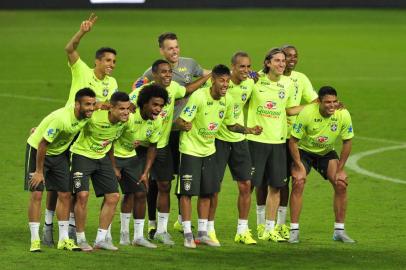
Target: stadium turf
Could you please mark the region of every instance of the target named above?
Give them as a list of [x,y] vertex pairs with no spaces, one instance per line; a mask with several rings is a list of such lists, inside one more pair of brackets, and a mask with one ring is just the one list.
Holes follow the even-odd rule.
[[[321,85],[332,85],[338,90],[340,98],[352,114],[355,134],[353,155],[374,149],[378,152],[362,157],[358,163],[366,171],[401,180],[399,184],[361,174],[357,171],[347,169],[350,177],[349,200],[346,228],[350,236],[359,241],[355,246],[332,242],[333,215],[331,186],[314,173],[310,175],[306,188],[301,223],[301,243],[297,245],[279,244],[260,241],[257,246],[241,246],[233,242],[237,219],[236,199],[237,189],[228,174],[223,184],[216,221],[217,235],[223,246],[219,248],[199,247],[196,251],[183,248],[182,236],[171,229],[178,209],[173,199],[169,228],[177,244],[172,248],[160,246],[157,250],[121,246],[118,252],[71,253],[44,247],[41,254],[29,254],[29,232],[27,222],[28,193],[23,192],[24,152],[29,129],[37,124],[48,113],[63,105],[68,96],[70,75],[65,54],[63,49],[68,40],[78,29],[81,22],[91,11],[0,11],[1,61],[0,83],[1,119],[0,163],[2,187],[0,193],[0,260],[2,269],[25,269],[32,267],[39,269],[71,269],[75,268],[114,269],[138,268],[143,269],[244,269],[248,268],[311,269],[339,268],[352,269],[404,269],[406,265],[406,208],[405,204],[406,178],[405,162],[406,126],[404,118],[406,74],[405,32],[406,12],[393,10],[287,10],[167,11],[110,10],[97,12],[99,19],[94,28],[81,42],[79,51],[83,59],[90,65],[96,48],[107,45],[118,49],[118,61],[114,75],[118,81],[120,90],[129,91],[133,80],[143,72],[159,56],[156,37],[163,31],[172,31],[178,33],[182,56],[194,57],[207,70],[219,63],[229,64],[231,54],[238,50],[245,50],[251,55],[254,66],[258,71],[268,48],[288,43],[298,46],[300,59],[297,69],[308,75],[317,90]],[[100,201],[91,196],[86,234],[90,242],[95,238]],[[249,225],[256,235],[255,199],[254,195]],[[113,225],[113,236],[117,245],[119,238],[119,218],[118,210]]]

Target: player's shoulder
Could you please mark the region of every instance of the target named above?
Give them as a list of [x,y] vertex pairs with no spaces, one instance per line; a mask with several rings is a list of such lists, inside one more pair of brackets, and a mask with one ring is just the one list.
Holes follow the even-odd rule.
[[339,109],[338,110],[337,108],[336,113],[337,116],[343,118],[341,119],[347,118],[351,118],[350,112],[347,110],[349,109],[343,108]]
[[300,113],[300,114],[304,115],[302,114],[310,115],[314,115],[319,113],[319,104],[317,103],[312,103],[310,104],[309,104],[305,106],[304,107]]
[[189,57],[179,57],[179,62],[186,63],[196,63],[198,62],[194,59]]

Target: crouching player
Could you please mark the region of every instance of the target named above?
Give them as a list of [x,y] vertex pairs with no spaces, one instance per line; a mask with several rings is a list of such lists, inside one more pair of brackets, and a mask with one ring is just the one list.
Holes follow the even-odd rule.
[[[332,184],[334,191],[334,205],[335,219],[333,240],[340,241],[347,243],[354,243],[355,241],[348,236],[344,229],[344,224],[347,201],[347,192],[348,180],[347,175],[344,170],[344,166],[351,152],[352,140],[354,134],[350,114],[346,109],[341,109],[337,110],[338,105],[337,94],[336,90],[329,86],[324,86],[319,91],[318,95],[319,103],[308,105],[298,116],[291,132],[291,137],[289,141],[289,146],[293,161],[291,172],[293,181],[290,199],[291,227],[289,243],[299,243],[299,218],[302,206],[302,196],[307,175],[310,171],[311,167],[315,168],[320,174]],[[334,150],[334,145],[338,137],[342,137],[343,143],[340,158]]]

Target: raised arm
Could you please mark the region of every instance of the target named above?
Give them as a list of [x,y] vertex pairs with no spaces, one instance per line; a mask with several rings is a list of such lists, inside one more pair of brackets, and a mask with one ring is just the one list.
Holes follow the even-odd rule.
[[190,95],[192,93],[196,90],[200,88],[211,76],[211,71],[208,72],[210,73],[208,73],[202,77],[185,86],[186,90],[186,95]]
[[77,53],[77,48],[79,45],[81,39],[86,33],[90,31],[97,19],[97,16],[93,13],[91,14],[90,14],[89,18],[81,23],[79,31],[75,34],[67,44],[65,47],[65,50],[67,54],[68,58],[69,64],[72,65],[80,58],[78,51]]

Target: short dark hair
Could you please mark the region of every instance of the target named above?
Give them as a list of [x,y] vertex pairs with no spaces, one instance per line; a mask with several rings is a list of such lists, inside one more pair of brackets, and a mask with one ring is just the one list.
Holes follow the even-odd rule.
[[220,64],[213,67],[212,71],[212,75],[215,77],[224,75],[228,75],[230,76],[231,74],[230,69],[226,66],[222,64]]
[[96,51],[95,58],[100,60],[104,55],[106,53],[111,53],[115,55],[117,55],[117,53],[115,49],[108,47],[103,47],[101,48]]
[[282,46],[281,49],[281,50],[285,51],[285,49],[294,49],[297,53],[297,49],[294,45],[286,44]]
[[234,66],[235,65],[238,57],[249,57],[248,53],[241,51],[236,52],[233,56],[232,55],[231,62]]
[[337,92],[333,87],[329,86],[323,86],[319,89],[318,94],[319,101],[320,99],[321,101],[323,97],[327,95],[337,96]]
[[263,72],[266,74],[269,72],[269,67],[267,65],[268,62],[271,61],[271,60],[275,54],[282,53],[285,55],[284,51],[281,48],[275,47],[269,50],[265,57],[264,62]]
[[159,65],[163,64],[167,64],[170,65],[170,63],[166,60],[161,59],[154,61],[154,63],[152,64],[152,68],[151,69],[153,73],[157,73],[158,71],[158,69]]
[[166,33],[162,33],[158,38],[158,43],[160,48],[164,47],[163,46],[164,41],[168,39],[172,40],[176,40],[178,39],[176,34],[172,32],[164,32]]
[[137,106],[141,109],[142,109],[144,105],[150,101],[150,99],[156,97],[161,98],[164,100],[164,104],[165,106],[168,102],[169,97],[166,89],[162,87],[157,84],[153,83],[154,84],[147,85],[143,87],[139,93],[137,100]]
[[82,98],[86,96],[89,97],[95,98],[96,96],[95,92],[92,89],[88,88],[83,88],[79,90],[75,95],[75,101],[79,101],[80,102]]
[[124,92],[118,92],[120,91],[113,93],[110,99],[110,103],[112,106],[116,106],[118,102],[123,102],[130,101],[129,96],[128,94]]

